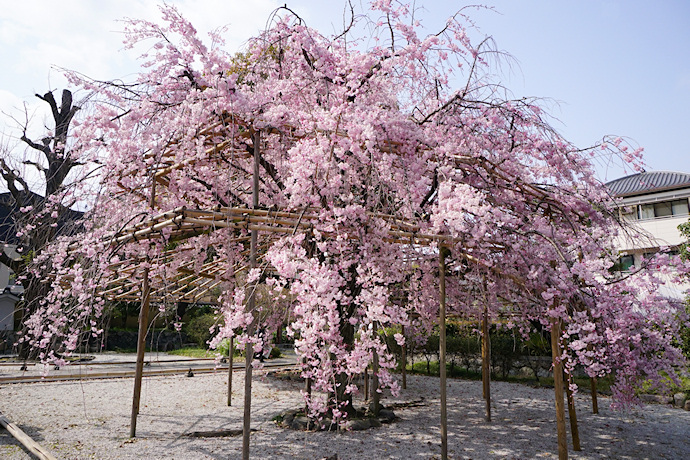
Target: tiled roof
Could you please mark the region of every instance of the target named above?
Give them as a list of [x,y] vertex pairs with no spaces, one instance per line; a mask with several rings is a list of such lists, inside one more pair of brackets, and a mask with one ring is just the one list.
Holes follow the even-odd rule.
[[612,194],[619,197],[628,196],[641,195],[661,191],[671,190],[679,188],[690,188],[690,174],[681,172],[665,171],[651,171],[631,175],[616,179],[606,184]]

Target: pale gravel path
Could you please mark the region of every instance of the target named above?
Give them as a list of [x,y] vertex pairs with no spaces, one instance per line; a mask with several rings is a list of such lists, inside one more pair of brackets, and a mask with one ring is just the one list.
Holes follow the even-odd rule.
[[[241,427],[243,372],[234,372],[234,407],[226,407],[226,374],[222,372],[192,377],[151,377],[145,379],[136,441],[128,440],[133,379],[101,380],[64,383],[17,384],[0,386],[0,411],[60,459],[241,459],[241,437],[196,439],[179,436],[184,432]],[[300,385],[258,377],[254,382],[252,426],[260,431],[252,434],[251,457],[259,459],[318,459],[338,453],[338,459],[427,459],[440,457],[438,378],[410,376],[408,387],[396,400],[409,401],[424,397],[427,405],[396,410],[399,422],[364,432],[324,433],[295,432],[278,428],[269,418],[282,410],[301,406]],[[451,380],[448,387],[449,447],[450,457],[458,459],[519,458],[557,458],[553,391],[500,382],[492,383],[494,422],[484,423],[480,381]],[[578,396],[578,411],[583,449],[581,453],[569,452],[574,459],[605,458],[628,459],[690,459],[690,412],[659,405],[646,406],[631,413],[613,413],[607,408],[609,399],[600,399],[601,415],[591,416],[589,396]],[[31,459],[6,431],[0,429],[0,459]],[[390,396],[383,403],[394,401]]]

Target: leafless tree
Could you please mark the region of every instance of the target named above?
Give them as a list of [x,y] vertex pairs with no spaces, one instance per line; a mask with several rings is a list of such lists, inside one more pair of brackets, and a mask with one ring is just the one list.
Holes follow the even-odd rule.
[[[23,158],[18,158],[17,151],[6,146],[0,152],[0,172],[3,188],[8,191],[0,195],[0,238],[6,250],[0,251],[0,262],[10,268],[24,287],[23,300],[21,304],[23,320],[27,318],[36,303],[45,295],[46,284],[39,281],[27,268],[37,253],[60,234],[68,232],[80,214],[70,209],[75,203],[74,195],[67,193],[72,184],[67,180],[71,171],[82,164],[69,146],[68,137],[71,124],[80,107],[74,103],[71,91],[64,89],[62,93],[61,104],[57,102],[52,92],[35,95],[50,107],[52,127],[46,126],[46,133],[38,140],[31,139],[27,133],[29,126],[28,116],[25,122],[20,124],[22,133],[19,138],[28,148]],[[35,179],[32,168],[38,173],[39,181]]]

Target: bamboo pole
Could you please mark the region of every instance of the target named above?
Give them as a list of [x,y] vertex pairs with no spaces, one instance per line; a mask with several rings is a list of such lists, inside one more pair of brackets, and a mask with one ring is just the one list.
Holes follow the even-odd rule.
[[[148,320],[150,305],[150,298],[151,292],[149,274],[149,268],[147,264],[143,270],[142,291],[142,297],[139,315],[137,347],[137,359],[135,375],[130,425],[130,437],[134,438],[136,435],[137,418],[139,413],[140,407],[141,388],[143,376],[143,369],[145,353],[145,342],[148,325]],[[155,181],[152,181],[149,205],[152,212],[155,207],[155,202],[156,192]]]
[[56,460],[56,458],[48,451],[35,441],[16,425],[8,420],[8,419],[0,413],[0,426],[2,426],[30,452],[40,460]]
[[445,277],[446,265],[445,260],[447,249],[441,245],[439,248],[439,276],[440,298],[440,309],[439,313],[440,357],[439,367],[440,381],[441,415],[441,456],[442,460],[447,460],[448,456],[447,425],[447,409],[446,364],[446,294]]
[[568,452],[565,421],[565,416],[563,382],[563,368],[561,360],[560,338],[561,334],[561,323],[560,319],[553,319],[551,329],[551,343],[552,351],[556,414],[558,442],[558,450],[559,460],[567,460],[568,456]]
[[[242,450],[243,460],[249,460],[249,448],[251,416],[252,359],[253,357],[253,346],[251,342],[247,342],[245,349],[245,377],[244,400],[243,431],[243,445]],[[260,131],[255,131],[253,138],[253,155],[254,159],[253,170],[253,179],[252,202],[253,208],[258,208],[259,202],[259,166],[260,144],[261,138]],[[250,243],[250,269],[256,268],[257,264],[257,247],[258,233],[257,229],[252,229]],[[248,310],[253,316],[255,307],[255,296],[258,281],[251,287],[247,307]],[[249,336],[253,333],[255,318],[249,330]]]
[[228,372],[228,379],[227,400],[227,405],[231,407],[232,393],[232,380],[233,376],[234,346],[234,337],[232,334],[229,339],[228,354],[228,361],[229,365]]
[[566,379],[565,384],[568,407],[568,411],[572,438],[574,451],[581,451],[579,432],[575,405],[574,400],[573,393],[570,387],[568,379]]
[[593,378],[590,378],[591,387],[592,403],[592,410],[593,414],[598,414],[598,406],[597,385],[597,381],[596,377],[591,377]]
[[150,304],[149,268],[147,266],[144,270],[142,286],[142,300],[139,314],[137,348],[137,355],[135,377],[130,426],[130,437],[134,438],[136,434],[137,417],[139,413],[140,405],[141,388],[143,375],[143,370],[145,351],[145,341],[148,325],[148,320]]
[[482,366],[483,388],[483,393],[486,404],[486,421],[491,423],[491,405],[490,382],[491,377],[490,360],[490,340],[488,322],[488,306],[485,306],[482,321]]
[[402,389],[407,389],[407,374],[406,370],[407,362],[407,341],[405,335],[405,328],[404,324],[401,328],[401,333],[403,337],[404,341],[401,352],[402,368]]

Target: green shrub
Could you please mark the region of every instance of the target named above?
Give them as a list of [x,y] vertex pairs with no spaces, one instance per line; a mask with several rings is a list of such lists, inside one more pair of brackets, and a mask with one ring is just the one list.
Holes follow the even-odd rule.
[[207,347],[211,336],[210,328],[217,324],[217,319],[215,315],[208,313],[209,314],[204,314],[191,319],[187,324],[183,326],[183,331],[187,334],[188,339],[196,343],[201,347]]

